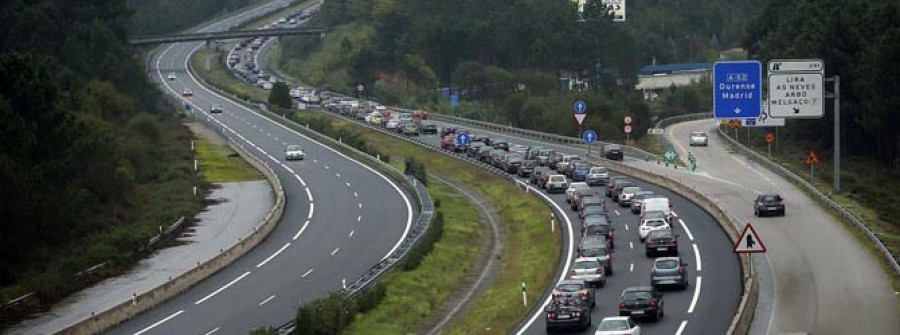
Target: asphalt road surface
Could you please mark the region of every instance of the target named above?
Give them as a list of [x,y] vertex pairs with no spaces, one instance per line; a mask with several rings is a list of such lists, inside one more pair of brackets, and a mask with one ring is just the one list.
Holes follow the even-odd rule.
[[[193,97],[185,100],[191,104],[193,113],[201,113],[200,119],[221,130],[273,168],[283,183],[287,201],[283,219],[267,239],[244,257],[177,297],[110,330],[113,334],[205,334],[210,333],[239,334],[259,326],[277,326],[291,319],[300,304],[342,287],[342,280],[352,282],[395,249],[409,228],[416,213],[410,195],[403,193],[396,183],[368,167],[203,88],[186,70],[187,58],[203,43],[180,43],[164,47],[151,63],[151,78],[168,94],[180,96],[185,87],[193,91]],[[203,31],[222,30],[263,10],[258,8],[212,24]],[[300,144],[308,156],[303,161],[283,161],[286,144]],[[222,105],[224,114],[207,114],[212,103]],[[170,71],[176,74],[176,80],[166,79]]]
[[[765,285],[768,289],[760,291],[761,306],[769,311],[768,315],[757,314],[753,334],[804,332],[815,334],[900,334],[898,319],[897,296],[891,286],[889,279],[874,256],[850,232],[848,228],[792,183],[742,155],[733,154],[716,133],[714,119],[678,123],[667,128],[665,133],[683,158],[689,150],[696,157],[699,167],[696,174],[684,174],[697,188],[712,195],[736,216],[746,222],[751,222],[768,249],[766,260],[771,269],[773,284]],[[776,192],[781,194],[786,204],[786,216],[757,218],[753,214],[752,202],[759,192]],[[691,131],[707,131],[710,135],[709,147],[688,147],[688,137]]]

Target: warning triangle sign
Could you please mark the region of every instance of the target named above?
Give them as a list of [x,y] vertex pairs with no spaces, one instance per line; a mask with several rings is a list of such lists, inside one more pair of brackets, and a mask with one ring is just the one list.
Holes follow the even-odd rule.
[[820,163],[819,158],[818,160],[817,156],[813,150],[811,150],[808,155],[805,162],[806,165],[819,165]]
[[743,230],[736,243],[733,250],[736,253],[765,253],[767,250],[765,246],[757,233],[750,223],[748,223]]
[[574,114],[575,117],[579,125],[581,125],[586,117],[588,115],[586,114]]

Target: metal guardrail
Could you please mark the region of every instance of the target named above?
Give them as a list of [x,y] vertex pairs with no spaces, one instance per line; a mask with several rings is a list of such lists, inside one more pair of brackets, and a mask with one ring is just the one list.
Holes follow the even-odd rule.
[[777,173],[801,186],[841,215],[844,219],[852,224],[869,238],[875,245],[880,252],[882,256],[891,266],[895,272],[895,276],[900,275],[900,265],[897,260],[890,251],[878,237],[859,219],[842,206],[831,199],[806,180],[778,164],[757,153],[731,138],[719,127],[718,132],[721,138],[725,139],[729,143],[740,150],[749,157],[762,163]]

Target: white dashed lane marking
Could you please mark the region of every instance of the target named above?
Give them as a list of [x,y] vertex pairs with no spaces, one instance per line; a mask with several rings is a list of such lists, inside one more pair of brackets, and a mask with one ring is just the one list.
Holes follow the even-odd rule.
[[332,257],[333,256],[340,250],[340,247],[336,248],[331,252]]
[[306,277],[314,271],[315,270],[311,268],[305,272],[301,277],[301,278],[305,278]]
[[276,295],[273,295],[271,296],[259,303],[259,306],[261,306],[272,300],[275,296]]

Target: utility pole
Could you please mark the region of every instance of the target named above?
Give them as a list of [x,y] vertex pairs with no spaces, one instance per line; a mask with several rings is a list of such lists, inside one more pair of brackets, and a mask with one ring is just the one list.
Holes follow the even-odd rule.
[[840,135],[840,76],[838,75],[833,76],[834,88],[833,92],[834,124],[834,142],[833,146],[834,152],[834,183],[833,187],[836,194],[841,192],[840,177],[840,150],[841,146]]

